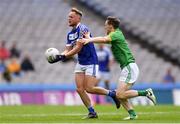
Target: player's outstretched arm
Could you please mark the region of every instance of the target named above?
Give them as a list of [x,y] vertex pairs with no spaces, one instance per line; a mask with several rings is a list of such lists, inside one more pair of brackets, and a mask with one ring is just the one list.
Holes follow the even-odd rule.
[[111,40],[110,36],[106,36],[102,37],[95,37],[86,39],[82,39],[81,42],[84,44],[91,43],[89,42],[98,43],[109,43]]

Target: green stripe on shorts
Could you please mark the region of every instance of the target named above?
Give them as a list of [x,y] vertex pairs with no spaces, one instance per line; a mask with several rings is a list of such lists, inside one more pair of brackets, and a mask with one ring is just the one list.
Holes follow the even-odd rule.
[[129,72],[128,71],[128,75],[125,81],[125,83],[129,83],[129,82],[131,78],[131,69],[129,65],[126,66]]

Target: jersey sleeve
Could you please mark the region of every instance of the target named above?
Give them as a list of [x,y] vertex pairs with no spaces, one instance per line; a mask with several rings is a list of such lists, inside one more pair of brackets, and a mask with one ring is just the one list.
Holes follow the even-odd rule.
[[79,39],[83,38],[85,33],[89,32],[88,28],[86,26],[82,25],[80,26],[79,35]]
[[114,41],[118,39],[120,37],[116,34],[118,33],[112,32],[109,34],[109,36],[111,39],[111,41]]

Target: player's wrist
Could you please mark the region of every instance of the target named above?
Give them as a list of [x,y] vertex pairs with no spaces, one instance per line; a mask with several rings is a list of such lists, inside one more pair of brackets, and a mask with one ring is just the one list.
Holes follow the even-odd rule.
[[60,61],[64,61],[66,59],[66,55],[56,55],[56,60]]
[[92,43],[94,41],[91,39],[87,39],[87,40],[88,43]]

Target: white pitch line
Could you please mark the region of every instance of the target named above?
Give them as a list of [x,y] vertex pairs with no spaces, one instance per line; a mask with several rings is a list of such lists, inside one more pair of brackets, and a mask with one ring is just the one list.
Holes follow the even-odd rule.
[[[94,123],[93,122],[91,123],[84,123],[80,122],[74,123],[60,123],[62,122],[58,123],[60,122],[56,123],[51,122],[51,123],[52,124],[133,124],[135,123],[123,122],[116,123],[118,122],[114,123],[113,122],[111,123],[102,122],[96,123],[98,122]],[[143,122],[139,123],[138,121],[138,124],[176,124],[180,124],[180,123],[146,123],[148,122],[144,123]],[[34,123],[33,122],[31,123],[20,123],[22,124],[33,124],[32,123],[34,124],[50,124],[50,123],[43,123],[45,122],[41,123]],[[15,123],[0,123],[3,124],[19,124],[19,123],[13,122]]]
[[[47,114],[41,113],[43,114],[39,113],[41,114],[1,114],[0,118],[3,117],[7,116],[10,117],[40,117],[55,116],[82,116],[87,114],[83,113],[63,113],[51,114]],[[153,114],[151,113],[155,114],[180,114],[180,112],[137,112],[138,116],[139,115]],[[123,115],[123,114],[119,112],[120,113],[116,113],[112,112],[114,113],[98,113],[98,115],[103,115],[101,116],[106,115],[104,116],[109,115]]]

